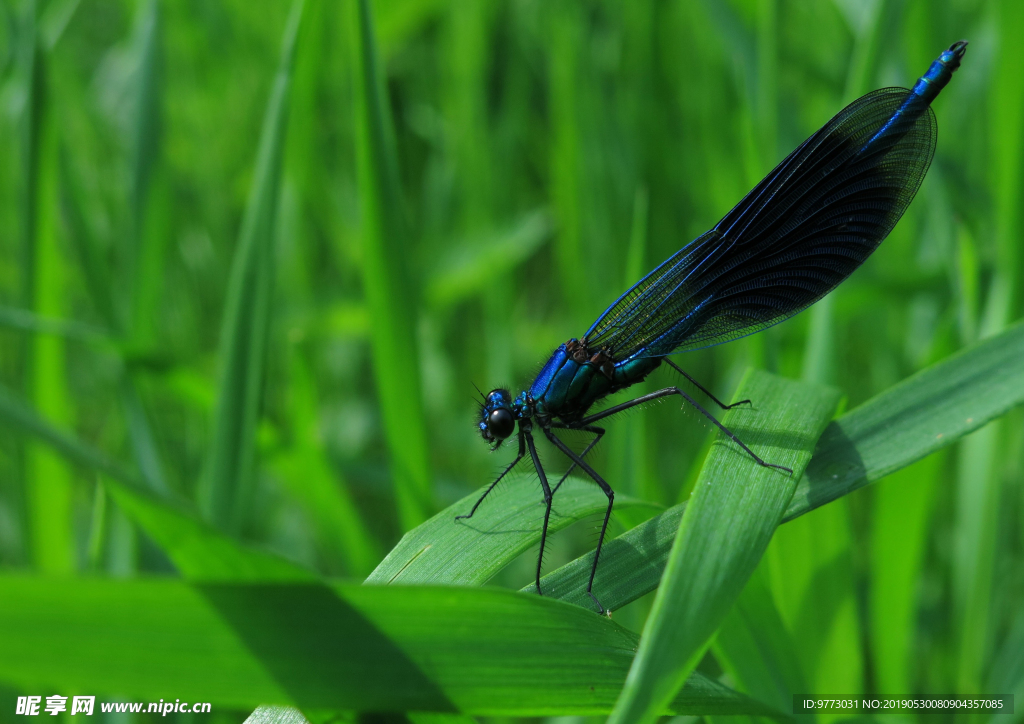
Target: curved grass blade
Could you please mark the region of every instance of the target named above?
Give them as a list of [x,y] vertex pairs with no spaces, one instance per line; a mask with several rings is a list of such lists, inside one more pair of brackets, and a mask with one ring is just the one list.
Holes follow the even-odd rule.
[[[420,583],[478,585],[485,583],[520,554],[539,541],[543,514],[543,501],[539,488],[532,479],[527,478],[492,494],[499,499],[486,500],[471,519],[455,520],[455,516],[469,511],[484,489],[472,493],[406,534],[367,579],[367,583]],[[548,532],[555,532],[589,516],[605,512],[608,498],[595,485],[572,478],[555,495]],[[658,506],[625,496],[616,497],[616,509],[642,506]]]
[[294,1],[284,35],[281,57],[263,124],[255,172],[228,284],[226,307],[222,323],[218,394],[208,466],[199,489],[201,507],[205,515],[218,526],[229,530],[238,529],[242,522],[247,491],[253,473],[256,423],[259,413],[271,309],[274,231],[288,108],[288,102],[297,33],[303,6],[302,0]]
[[810,460],[816,442],[835,412],[841,394],[833,388],[791,381],[755,370],[748,373],[736,395],[758,401],[754,408],[730,410],[722,421],[763,459],[792,468],[793,475],[759,465],[729,440],[717,439],[701,472],[682,520],[630,673],[609,722],[648,722],[656,719],[700,660],[717,628],[739,596],[775,531],[803,470]]
[[948,445],[1024,402],[1024,324],[1017,324],[999,335],[983,341],[917,373],[836,420],[825,431],[783,518],[789,520],[871,483]]
[[[459,711],[469,714],[524,716],[608,713],[625,677],[638,639],[611,621],[557,601],[495,589],[304,584],[188,584],[178,581],[47,580],[7,574],[0,577],[0,639],[20,656],[0,658],[0,681],[16,687],[45,685],[155,699],[174,689],[219,708],[287,704],[303,708],[368,711]],[[666,709],[666,713],[773,714],[768,708],[705,677],[695,676]]]
[[123,511],[159,545],[183,575],[194,579],[239,580],[306,580],[313,578],[314,574],[273,554],[247,546],[218,531],[199,519],[186,504],[159,497],[149,490],[142,478],[119,462],[48,423],[30,408],[0,387],[0,421],[5,422],[17,432],[37,438],[70,462],[103,473],[107,491],[116,501]]
[[[983,341],[920,372],[833,421],[823,433],[783,518],[783,523],[878,480],[940,448],[945,447],[1024,402],[1024,324],[1018,324],[997,336]],[[607,543],[602,553],[602,602],[611,609],[618,608],[656,589],[686,503],[681,503]],[[584,592],[591,563],[590,553],[541,578],[545,594],[585,606],[589,600]]]

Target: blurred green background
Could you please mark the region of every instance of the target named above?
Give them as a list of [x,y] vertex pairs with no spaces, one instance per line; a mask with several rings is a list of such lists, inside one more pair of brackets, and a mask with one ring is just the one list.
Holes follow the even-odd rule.
[[[328,575],[362,579],[407,530],[493,478],[515,451],[489,452],[476,431],[476,386],[523,389],[556,345],[580,334],[629,284],[716,221],[780,159],[851,100],[879,86],[909,86],[955,39],[971,40],[963,66],[934,105],[939,127],[938,152],[921,192],[891,236],[853,277],[811,311],[754,337],[676,358],[689,373],[726,398],[747,366],[838,386],[851,406],[1022,316],[1020,227],[1024,82],[1017,49],[1024,34],[1024,4],[1013,0],[661,0],[657,1],[395,0],[373,4],[378,67],[360,62],[355,3],[307,0],[288,71],[288,2],[4,0],[0,36],[0,373],[4,399],[22,399],[48,421],[132,468],[155,492],[195,502],[213,524]],[[1007,694],[1024,693],[1024,422],[1019,410],[939,454],[780,528],[761,567],[812,694]],[[5,433],[0,441],[0,564],[50,574],[173,572],[173,567],[106,495],[104,473],[68,461],[32,436]],[[617,491],[668,505],[685,499],[711,439],[703,418],[672,403],[614,421],[593,459]],[[591,549],[600,521],[590,520],[554,537],[546,570]],[[536,552],[529,552],[498,579],[516,588],[529,580]],[[384,117],[359,101],[374,71],[382,79]],[[642,599],[615,619],[639,632],[648,603]],[[661,370],[639,392],[676,382]],[[392,162],[377,173],[367,158],[376,153]],[[6,431],[27,431],[5,412]]]

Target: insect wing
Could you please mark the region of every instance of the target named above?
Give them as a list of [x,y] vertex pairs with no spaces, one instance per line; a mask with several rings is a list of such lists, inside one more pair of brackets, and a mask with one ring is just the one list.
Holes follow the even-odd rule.
[[909,90],[898,88],[876,90],[852,103],[787,157],[711,230],[686,246],[631,288],[602,315],[585,337],[591,349],[608,346],[616,359],[659,356],[711,346],[754,333],[796,314],[828,293],[847,277],[873,252],[896,224],[916,194],[934,155],[937,123],[930,107],[915,108]]

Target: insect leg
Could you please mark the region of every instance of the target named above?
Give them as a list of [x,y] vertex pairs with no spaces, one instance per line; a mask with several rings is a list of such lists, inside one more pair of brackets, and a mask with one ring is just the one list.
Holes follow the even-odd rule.
[[541,570],[552,503],[552,494],[543,468],[536,450],[533,438],[529,431],[525,431],[524,434],[534,465],[539,477],[544,493],[544,499],[546,505],[536,572],[536,586],[538,595],[542,595],[540,584]]
[[[602,438],[606,431],[605,429],[594,426],[572,427],[556,423],[551,425],[551,428],[579,430],[594,433],[596,436],[580,454],[581,458],[585,457],[589,452]],[[572,464],[552,490],[552,495],[554,495],[562,484],[568,477],[576,467],[575,463]]]
[[598,607],[600,613],[606,613],[605,609],[592,591],[593,583],[603,542],[607,528],[614,501],[614,492],[608,483],[593,470],[591,466],[569,448],[549,429],[544,429],[545,434],[552,443],[557,447],[573,462],[580,467],[602,488],[608,499],[608,506],[605,514],[597,547],[595,553],[587,588],[587,593]]
[[468,514],[455,516],[455,520],[471,518],[479,506],[487,496],[503,478],[508,473],[521,461],[525,454],[525,447],[524,432],[519,432],[519,450],[516,457],[484,492],[473,506],[471,510]]
[[635,406],[657,399],[672,395],[678,394],[704,415],[731,439],[735,442],[761,466],[779,469],[792,475],[792,470],[784,466],[768,463],[758,456],[733,433],[685,392],[676,387],[669,387],[614,406],[581,420],[581,424],[589,424]]
[[669,365],[682,375],[718,405],[722,410],[727,410],[742,404],[751,404],[751,400],[747,399],[743,400],[727,405],[722,402],[692,377],[666,357],[662,360]]

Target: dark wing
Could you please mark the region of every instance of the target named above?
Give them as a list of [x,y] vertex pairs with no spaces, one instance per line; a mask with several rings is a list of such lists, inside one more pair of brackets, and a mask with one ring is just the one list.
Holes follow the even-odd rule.
[[614,359],[659,356],[715,345],[762,330],[805,309],[845,280],[887,236],[913,199],[931,163],[935,148],[936,122],[931,107],[916,107],[908,89],[890,88],[875,91],[853,102],[787,157],[714,227],[676,253],[619,298],[588,331],[584,338],[591,349],[609,348]]

